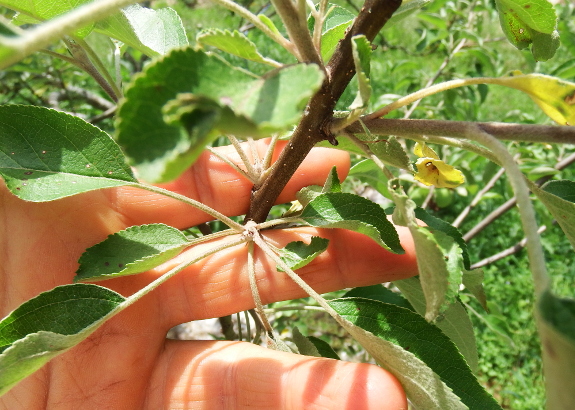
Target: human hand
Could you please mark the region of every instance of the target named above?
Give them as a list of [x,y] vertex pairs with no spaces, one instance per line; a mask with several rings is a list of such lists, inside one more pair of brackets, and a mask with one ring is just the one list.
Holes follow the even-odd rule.
[[[166,340],[165,335],[170,328],[183,322],[221,316],[252,308],[253,302],[246,271],[246,248],[239,245],[193,265],[110,320],[79,345],[54,359],[0,398],[0,409],[82,409],[241,408],[253,406],[275,409],[331,408],[407,408],[402,388],[395,378],[377,366],[301,356],[269,350],[244,342]],[[160,222],[184,229],[210,219],[207,215],[178,201],[149,192],[127,187],[95,191],[47,203],[22,202],[1,185],[0,190],[0,250],[4,258],[0,270],[0,313],[3,317],[23,302],[58,285],[71,283],[79,257],[86,248],[129,226]],[[297,273],[319,293],[399,279],[417,274],[411,236],[404,230],[398,229],[406,255],[392,255],[367,237],[350,231],[299,228],[264,231],[264,235],[281,246],[296,240],[308,240],[313,234],[330,239],[329,249]],[[201,201],[227,215],[246,213],[252,185],[223,162],[206,153],[180,179],[164,187]],[[345,175],[350,164],[346,153],[314,149],[284,190],[278,202],[288,202],[302,186],[323,183],[331,167],[337,165],[340,176]],[[263,303],[304,297],[303,291],[282,273],[276,272],[275,264],[256,251],[258,284]],[[126,296],[132,294],[158,277],[163,271],[156,269],[142,274],[98,282]]]

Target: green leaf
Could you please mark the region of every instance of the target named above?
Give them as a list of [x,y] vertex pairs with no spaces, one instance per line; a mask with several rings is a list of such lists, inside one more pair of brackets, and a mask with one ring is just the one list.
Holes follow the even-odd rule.
[[423,208],[417,207],[415,210],[415,217],[423,222],[433,231],[440,231],[450,236],[459,246],[462,252],[463,262],[465,269],[470,269],[470,262],[469,255],[466,243],[464,240],[462,235],[457,228],[447,222],[444,221],[431,215]]
[[490,312],[489,311],[487,303],[487,298],[484,289],[483,284],[484,274],[482,269],[478,268],[470,271],[464,271],[462,277],[462,283],[468,291],[469,290],[478,301],[486,312]]
[[[347,29],[352,23],[356,15],[337,5],[329,4],[330,11],[325,20],[322,30],[321,55],[324,62],[327,62],[333,54],[339,42],[344,36]],[[309,27],[313,29],[314,19],[310,17]]]
[[360,139],[367,143],[372,152],[383,162],[386,164],[412,172],[413,168],[407,154],[402,146],[399,142],[396,137],[390,136],[384,139],[376,135],[360,135]]
[[523,49],[532,44],[532,53],[536,61],[545,61],[553,57],[559,45],[559,36],[556,30],[557,24],[557,17],[553,6],[546,0],[495,0],[499,15],[501,26],[505,35],[512,44],[519,49]]
[[[133,165],[137,168],[142,178],[152,182],[164,182],[175,178],[193,163],[209,141],[226,132],[241,136],[249,135],[259,137],[286,130],[298,121],[309,98],[321,84],[323,75],[317,66],[301,64],[274,71],[266,77],[258,78],[230,66],[218,58],[188,48],[174,50],[165,57],[147,66],[126,91],[124,103],[120,106],[118,114],[118,141],[124,148]],[[165,122],[166,115],[171,123]]]
[[276,63],[272,60],[267,59],[258,52],[256,45],[243,34],[235,30],[233,33],[227,30],[214,29],[211,29],[200,32],[195,39],[201,44],[215,47],[223,51],[245,59],[274,66],[278,66],[279,63]]
[[339,356],[331,347],[328,343],[323,340],[313,336],[308,336],[307,338],[315,347],[321,357],[329,358],[337,360],[341,360]]
[[37,202],[49,201],[92,190],[137,183],[118,146],[106,133],[77,117],[53,110],[40,107],[30,106],[5,105],[0,107],[0,172],[11,192],[25,200]]
[[[284,248],[280,250],[280,254],[283,261],[293,270],[298,269],[306,265],[327,249],[330,240],[324,238],[313,236],[309,245],[301,241],[296,241],[288,243]],[[278,265],[278,271],[283,271]]]
[[322,189],[321,193],[340,193],[341,191],[341,186],[339,178],[337,173],[337,169],[334,165],[330,171],[330,173],[327,178]]
[[400,244],[398,235],[393,225],[389,222],[383,209],[378,205],[366,199],[356,195],[347,193],[326,193],[316,197],[305,207],[300,216],[302,220],[312,226],[327,228],[343,228],[361,233],[370,237],[383,247],[396,253],[403,253],[404,251]]
[[500,4],[506,7],[507,12],[513,15],[519,20],[532,29],[540,32],[549,34],[555,30],[557,17],[552,4],[547,0],[496,0],[496,3]]
[[381,169],[371,160],[365,159],[353,165],[349,172],[348,176],[357,178],[362,182],[368,184],[386,198],[391,198],[387,186],[387,177]]
[[412,14],[426,5],[433,0],[403,0],[401,5],[397,11],[393,14],[386,24],[387,27],[397,23]]
[[82,341],[108,318],[119,310],[125,299],[117,293],[99,286],[87,284],[76,284],[57,287],[24,303],[6,317],[0,323],[0,383],[0,396],[18,382],[37,370],[52,358]]
[[407,226],[413,237],[421,282],[425,296],[426,306],[425,318],[430,321],[434,320],[447,309],[449,305],[455,302],[461,282],[463,263],[463,255],[461,249],[452,237],[440,231],[433,231],[429,228],[418,226],[415,214],[415,203],[406,196],[397,179],[389,182],[389,189],[392,194],[396,207],[392,218],[396,224]]
[[364,35],[360,36],[354,36],[351,41],[352,47],[352,54],[356,73],[356,77],[358,84],[358,92],[355,99],[350,106],[351,113],[348,116],[357,120],[366,109],[367,109],[371,95],[370,75],[371,45]]
[[152,224],[148,225],[134,226],[108,236],[105,240],[87,249],[79,259],[79,267],[76,273],[75,281],[108,279],[113,277],[131,275],[147,271],[174,257],[190,244],[184,234],[177,229],[163,224]]
[[300,354],[309,356],[318,357],[322,357],[313,343],[305,336],[299,331],[298,327],[294,327],[292,333],[293,341],[296,345]]
[[575,376],[575,301],[571,299],[562,299],[555,296],[549,291],[542,293],[537,309],[539,318],[538,324],[543,355],[543,361],[547,394],[547,409],[571,409],[575,407],[575,392],[573,388],[573,380]]
[[[575,193],[575,184],[571,181],[555,181],[557,182],[547,184],[543,189],[536,187],[532,187],[532,191],[543,203],[556,220],[572,245],[575,249],[575,204],[572,200]],[[546,192],[549,186],[551,192]]]
[[96,31],[108,35],[140,51],[149,56],[164,55],[171,49],[188,45],[186,33],[179,15],[172,8],[151,9],[135,4],[123,9],[119,12],[101,21],[96,24]]
[[[449,305],[437,320],[435,324],[456,346],[473,372],[477,372],[479,361],[473,325],[463,305],[457,300]],[[418,277],[415,277],[393,282],[398,287],[402,293],[421,316],[425,316],[426,308],[425,297]]]
[[414,309],[407,299],[406,299],[398,293],[390,290],[381,284],[355,288],[345,293],[344,298],[355,297],[369,299],[399,306],[414,311]]
[[409,310],[393,305],[375,301],[354,298],[329,301],[330,306],[348,322],[345,327],[380,364],[394,374],[402,384],[415,407],[428,410],[437,409],[500,409],[500,407],[478,382],[471,370],[450,339],[435,326],[427,322],[419,315]]
[[[21,0],[0,0],[0,6],[4,6],[23,14],[28,17],[27,21],[34,21],[39,22],[51,19],[55,17],[70,11],[86,3],[90,3],[90,0],[70,0],[64,1],[42,0],[29,0],[25,1]],[[94,24],[90,24],[83,28],[76,31],[75,34],[80,37],[84,37],[92,31]]]

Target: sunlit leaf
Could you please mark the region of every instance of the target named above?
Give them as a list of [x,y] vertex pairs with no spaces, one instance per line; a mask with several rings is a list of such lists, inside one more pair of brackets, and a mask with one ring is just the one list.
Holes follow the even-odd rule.
[[125,299],[117,293],[99,286],[87,284],[76,284],[57,287],[30,300],[21,305],[0,322],[0,396],[19,381],[36,371],[52,358],[79,343],[87,337],[108,318],[120,309]]
[[259,78],[232,67],[220,59],[192,49],[176,49],[163,58],[147,66],[126,91],[125,99],[118,112],[118,141],[124,148],[133,165],[137,168],[142,178],[151,182],[167,181],[175,178],[184,170],[191,165],[209,142],[225,132],[240,136],[263,137],[275,132],[284,131],[297,122],[302,115],[306,102],[321,84],[323,75],[317,66],[300,64],[275,71],[268,76]]
[[[70,11],[86,3],[90,3],[90,0],[70,0],[63,2],[64,1],[42,0],[0,0],[0,5],[16,11],[27,17],[27,19],[21,22],[39,22],[51,19]],[[84,37],[90,33],[94,26],[93,24],[90,24],[85,27],[76,31],[75,34],[80,37]]]
[[280,64],[266,58],[259,53],[255,44],[244,35],[237,31],[231,32],[227,30],[212,29],[200,32],[195,39],[201,44],[215,47],[223,51],[245,59],[274,66]]
[[515,71],[516,75],[491,79],[492,83],[517,89],[529,95],[534,101],[548,116],[560,125],[575,125],[575,83],[569,82],[553,77],[541,74],[529,74],[525,75]]
[[[330,3],[330,12],[325,20],[322,28],[321,47],[321,54],[323,61],[328,61],[333,54],[339,42],[344,36],[347,29],[352,23],[355,17],[355,15],[344,8]],[[312,16],[307,24],[312,29],[315,21]]]
[[98,22],[95,27],[97,31],[114,38],[150,56],[166,54],[171,49],[188,45],[186,33],[179,15],[172,8],[151,9],[134,4],[105,19]]
[[35,106],[4,105],[0,108],[0,172],[11,192],[25,200],[37,202],[49,201],[92,190],[137,183],[120,149],[110,136],[96,127],[75,116],[69,115],[62,112]]
[[383,247],[396,253],[403,253],[404,251],[400,244],[398,234],[394,227],[388,220],[384,211],[379,205],[359,196],[347,193],[328,193],[317,196],[306,206],[299,217],[309,225],[326,228],[341,228],[355,231],[367,235]]
[[109,236],[103,241],[87,249],[79,259],[79,267],[76,273],[76,281],[109,279],[113,277],[130,275],[147,271],[174,257],[190,244],[186,237],[178,229],[162,224],[152,224],[148,225],[133,226]]

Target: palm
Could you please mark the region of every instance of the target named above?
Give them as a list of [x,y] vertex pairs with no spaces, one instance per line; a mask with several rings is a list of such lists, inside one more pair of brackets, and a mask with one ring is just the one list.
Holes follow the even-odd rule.
[[[169,408],[188,403],[211,408],[238,407],[263,400],[269,408],[303,408],[305,403],[344,399],[338,388],[341,378],[360,372],[387,383],[388,389],[380,388],[381,393],[393,392],[401,403],[402,397],[395,381],[379,369],[366,365],[356,365],[324,360],[319,368],[315,359],[269,351],[246,343],[200,341],[186,342],[166,341],[165,334],[174,325],[187,321],[225,315],[252,307],[253,303],[244,271],[245,248],[237,247],[192,266],[108,322],[72,351],[58,357],[0,399],[0,406],[8,409],[81,408],[116,409]],[[49,203],[24,203],[2,188],[3,267],[0,276],[1,289],[11,290],[1,295],[1,312],[4,316],[24,301],[52,287],[72,282],[79,257],[86,248],[104,239],[107,235],[135,224],[162,222],[182,228],[202,222],[205,216],[173,200],[133,189],[123,188],[92,192]],[[346,247],[334,247],[300,272],[306,281],[320,292],[408,276],[415,273],[414,257],[410,251],[406,256],[392,256],[364,236],[343,231],[321,231],[323,237],[353,236],[353,240],[333,240]],[[226,166],[206,156],[195,166],[194,171],[169,187],[199,199],[227,214],[245,213],[249,198],[249,183],[240,179]],[[271,268],[275,266],[262,256],[257,258],[263,303],[302,296],[302,290]],[[340,153],[330,155],[330,163],[325,163],[324,156],[312,157],[284,192],[282,200],[288,200],[301,186],[321,183],[334,163],[345,169],[348,159]],[[106,281],[101,284],[125,295],[130,295],[162,273],[151,271],[144,274]],[[303,383],[301,378],[310,377],[313,372],[329,372],[339,369],[331,378],[322,380],[322,394],[311,397],[308,390],[315,382]],[[317,230],[272,231],[269,236],[280,244],[310,236]],[[379,267],[384,256],[394,268],[383,270]],[[351,263],[358,251],[371,256]],[[210,182],[203,185],[197,184],[199,174]],[[313,158],[323,158],[319,168]],[[349,395],[354,391],[354,384],[350,382]],[[230,195],[238,200],[222,200]],[[215,192],[210,186],[222,187]],[[242,374],[239,378],[229,374]]]

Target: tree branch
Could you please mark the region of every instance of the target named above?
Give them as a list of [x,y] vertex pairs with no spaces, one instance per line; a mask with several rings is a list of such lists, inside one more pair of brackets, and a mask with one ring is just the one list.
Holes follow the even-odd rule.
[[340,43],[326,67],[327,75],[320,89],[311,99],[307,106],[303,117],[269,175],[259,189],[253,191],[250,207],[245,219],[260,222],[264,221],[275,201],[293,174],[315,144],[326,139],[335,144],[336,140],[330,131],[330,124],[336,102],[355,73],[351,51],[351,37],[360,34],[365,34],[368,40],[371,41],[401,4],[401,0],[366,0],[364,6],[345,37]]
[[[558,143],[575,144],[575,126],[538,125],[494,122],[479,123],[460,121],[433,120],[387,119],[373,119],[364,121],[364,125],[373,133],[381,135],[414,136],[428,135],[435,136],[448,136],[456,138],[466,138],[471,127],[477,127],[482,131],[500,140],[509,140],[529,142]],[[346,131],[353,133],[364,133],[361,123],[357,122],[347,127]]]

